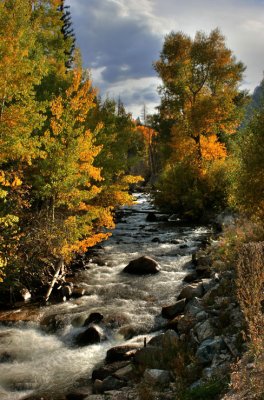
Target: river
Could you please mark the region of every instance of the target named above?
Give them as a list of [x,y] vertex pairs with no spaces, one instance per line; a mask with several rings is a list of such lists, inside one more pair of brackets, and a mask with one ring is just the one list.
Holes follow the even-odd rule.
[[[32,394],[48,394],[56,398],[78,384],[85,384],[89,381],[92,371],[105,357],[106,351],[111,347],[126,342],[142,342],[147,335],[152,335],[164,327],[165,321],[160,315],[162,306],[172,303],[176,298],[182,284],[182,280],[188,271],[192,253],[198,249],[202,241],[210,233],[206,226],[188,226],[174,222],[146,222],[147,212],[153,210],[148,195],[136,193],[137,202],[130,207],[124,208],[124,216],[122,221],[118,223],[111,237],[99,246],[96,256],[90,261],[86,269],[79,272],[75,278],[79,286],[85,289],[85,295],[77,299],[72,299],[63,303],[38,308],[29,306],[0,315],[4,319],[12,321],[14,314],[23,316],[23,321],[4,323],[0,323],[0,399],[9,400],[21,400]],[[98,324],[106,339],[100,343],[79,348],[74,345],[74,338],[85,329],[82,325],[91,312],[101,312],[105,318]],[[138,277],[122,273],[123,268],[133,259],[142,255],[147,255],[158,261],[161,267],[161,272],[151,276]],[[43,321],[55,321],[56,331],[52,333]]]

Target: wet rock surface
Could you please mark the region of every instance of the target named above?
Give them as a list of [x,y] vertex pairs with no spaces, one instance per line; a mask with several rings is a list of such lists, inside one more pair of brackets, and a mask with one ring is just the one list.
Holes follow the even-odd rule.
[[172,319],[184,311],[186,301],[185,297],[184,299],[178,301],[174,304],[169,306],[166,306],[162,308],[162,315],[163,317],[168,319]]
[[80,346],[85,346],[97,343],[100,343],[102,339],[102,335],[98,328],[94,326],[89,326],[85,331],[80,333],[75,339],[75,345]]
[[155,274],[159,272],[160,271],[160,267],[157,261],[156,261],[150,257],[146,256],[143,256],[139,258],[131,261],[130,262],[124,269],[123,272],[130,274],[141,275]]
[[118,361],[125,361],[131,359],[135,354],[140,347],[143,347],[138,344],[126,344],[128,345],[117,346],[112,348],[107,351],[106,358],[106,363],[110,363]]

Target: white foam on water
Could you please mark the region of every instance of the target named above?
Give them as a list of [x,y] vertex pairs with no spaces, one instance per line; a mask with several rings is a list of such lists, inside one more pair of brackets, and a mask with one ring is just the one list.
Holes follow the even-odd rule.
[[[123,209],[125,223],[119,224],[108,241],[104,242],[96,257],[89,264],[89,269],[81,272],[77,275],[78,284],[86,290],[87,295],[67,302],[42,308],[40,312],[46,317],[55,316],[57,327],[56,334],[45,333],[38,324],[27,323],[14,325],[10,327],[0,326],[0,360],[6,354],[7,360],[0,363],[0,400],[20,400],[28,393],[64,393],[80,379],[89,378],[95,366],[104,359],[107,350],[114,345],[124,343],[126,337],[135,336],[132,341],[143,342],[147,332],[161,328],[165,321],[161,316],[161,307],[175,301],[182,285],[182,279],[187,272],[192,252],[198,247],[199,241],[208,231],[206,227],[185,227],[157,222],[146,223],[147,212],[153,208],[147,195],[137,194],[138,203]],[[73,345],[75,336],[84,330],[82,324],[91,312],[101,312],[105,318],[99,325],[107,339],[99,344],[79,348]],[[161,273],[149,276],[134,276],[122,273],[123,268],[132,260],[143,255],[152,257],[160,263]],[[96,263],[96,258],[102,258],[108,264],[100,267]],[[160,239],[153,242],[153,238]]]

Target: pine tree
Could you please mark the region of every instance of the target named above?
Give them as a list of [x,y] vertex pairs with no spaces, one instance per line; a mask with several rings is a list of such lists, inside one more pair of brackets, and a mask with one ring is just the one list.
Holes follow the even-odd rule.
[[65,53],[67,58],[66,61],[66,68],[69,69],[72,67],[74,60],[74,55],[76,39],[74,31],[72,24],[72,22],[70,10],[70,6],[66,6],[64,0],[61,0],[61,3],[58,9],[62,14],[61,20],[63,21],[63,25],[61,29],[64,39],[67,44],[67,49],[65,49]]

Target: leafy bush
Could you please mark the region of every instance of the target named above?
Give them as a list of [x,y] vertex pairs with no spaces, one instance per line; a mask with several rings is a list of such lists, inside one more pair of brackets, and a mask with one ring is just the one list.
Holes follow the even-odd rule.
[[158,191],[155,195],[155,201],[157,205],[164,209],[181,213],[186,216],[196,219],[200,218],[207,210],[217,210],[225,204],[227,188],[227,183],[225,171],[226,168],[223,160],[216,160],[212,162],[204,162],[202,167],[195,163],[191,163],[190,160],[185,160],[169,166],[161,176],[157,187]]
[[233,170],[229,197],[230,204],[236,208],[241,212],[261,222],[264,216],[264,103],[245,129],[240,132],[238,141],[234,150],[234,166]]

